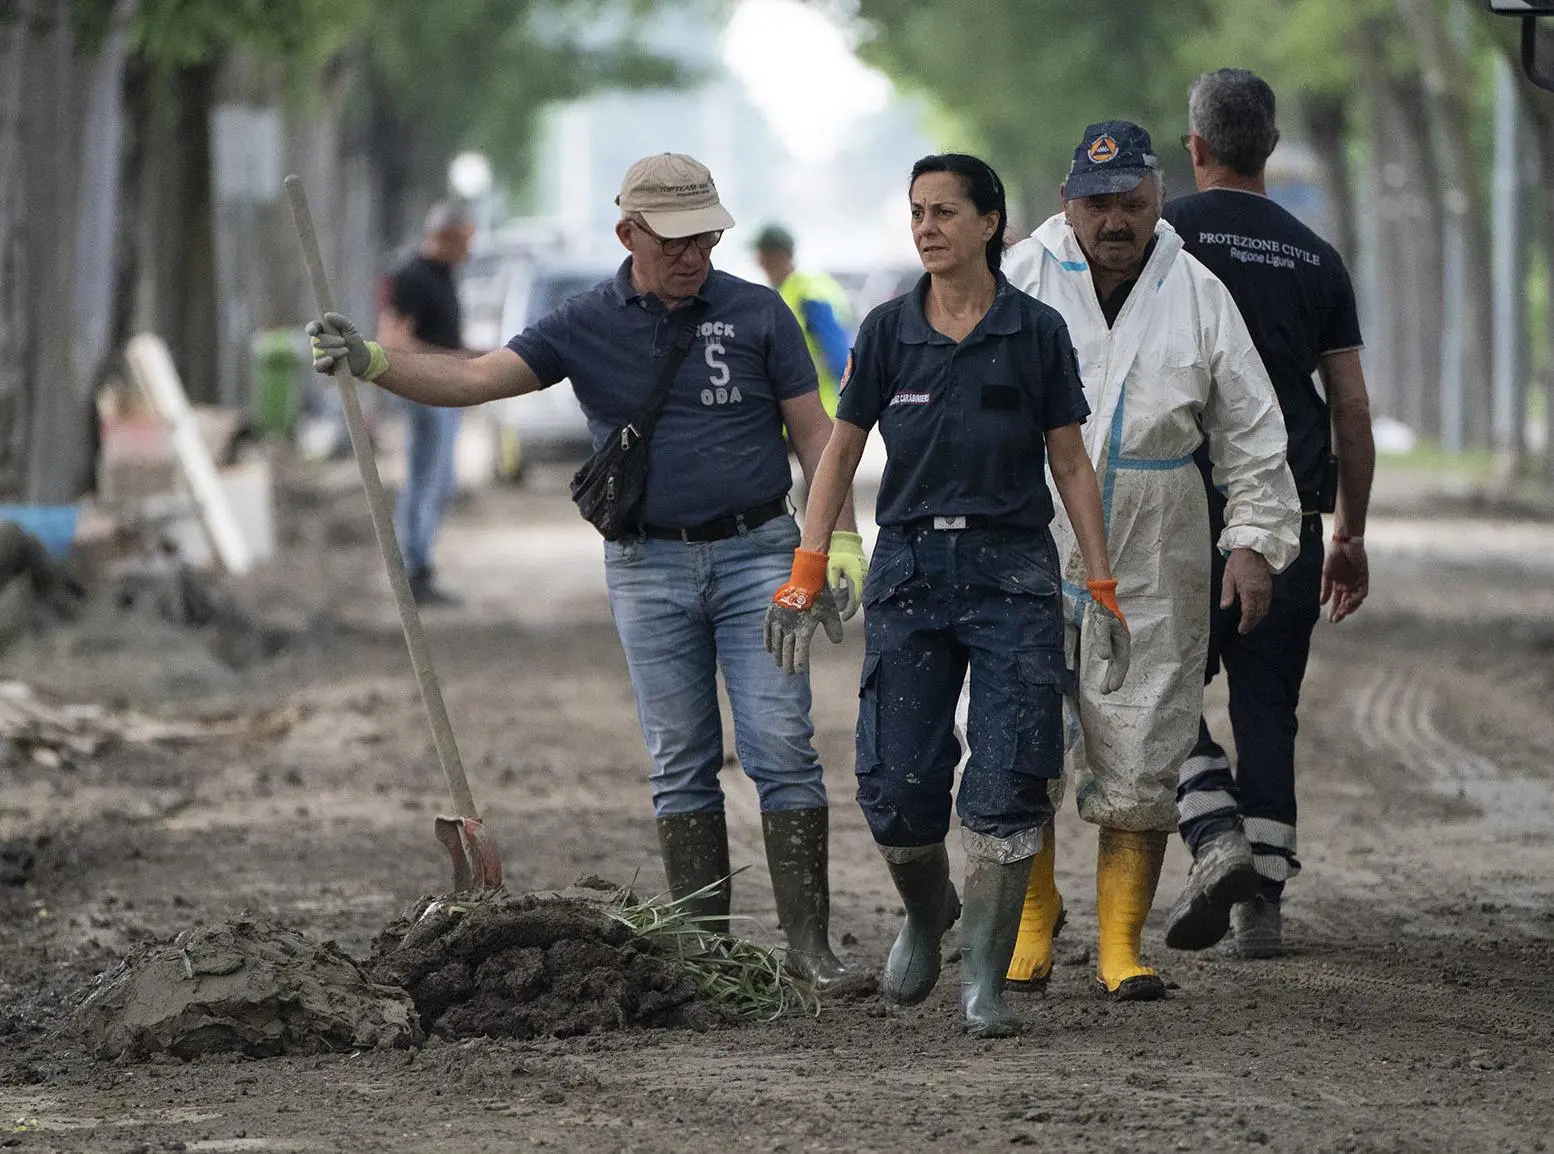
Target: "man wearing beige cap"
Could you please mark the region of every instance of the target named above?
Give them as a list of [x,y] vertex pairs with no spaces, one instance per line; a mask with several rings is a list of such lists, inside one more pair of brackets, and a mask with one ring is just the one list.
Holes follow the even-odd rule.
[[[622,181],[615,234],[629,255],[612,279],[569,299],[500,349],[471,360],[383,350],[336,313],[310,324],[317,370],[327,373],[344,356],[353,374],[424,404],[463,406],[528,393],[569,378],[592,428],[596,448],[643,409],[670,355],[683,355],[650,438],[646,487],[634,531],[604,544],[608,589],[653,767],[652,788],[664,866],[671,890],[718,929],[727,929],[731,867],[719,772],[725,756],[716,677],[721,668],[732,709],[738,761],[757,786],[774,897],[789,942],[788,965],[822,991],[856,987],[867,980],[840,964],[829,944],[828,800],[812,738],[809,678],[785,676],[764,650],[763,622],[771,590],[787,578],[800,533],[787,507],[789,442],[811,479],[831,430],[818,396],[816,373],[797,321],[776,292],[712,268],[709,254],[733,223],[706,168],[689,156],[665,153],[637,161]],[[839,641],[842,615],[856,609],[862,565],[830,575],[843,604],[828,603],[827,633]],[[837,528],[856,532],[850,501]]]

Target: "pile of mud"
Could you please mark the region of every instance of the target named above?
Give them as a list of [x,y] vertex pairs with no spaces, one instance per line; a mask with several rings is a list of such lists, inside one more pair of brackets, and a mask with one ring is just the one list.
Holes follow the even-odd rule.
[[376,982],[403,987],[413,1000],[425,1030],[447,1038],[568,1036],[633,1027],[687,1027],[701,1031],[725,1019],[721,1011],[699,1000],[694,980],[676,961],[653,952],[652,945],[607,913],[621,891],[580,885],[559,893],[510,894],[500,890],[424,900],[377,937],[366,969]]
[[187,930],[169,940],[145,945],[98,978],[72,1018],[74,1027],[95,1057],[143,1060],[166,1053],[186,1060],[225,1052],[257,1057],[420,1045],[428,1032],[452,1039],[486,1036],[526,1039],[645,1027],[709,1028],[733,1016],[699,998],[693,974],[610,914],[627,895],[606,883],[585,884],[561,892],[514,895],[501,890],[425,898],[376,937],[369,960],[359,964],[332,942],[318,943],[279,923],[245,913],[229,921]]
[[169,941],[142,946],[113,969],[98,977],[73,1022],[91,1051],[100,1058],[142,1059],[164,1053],[187,1059],[233,1051],[254,1057],[419,1045],[423,1036],[410,1000],[402,989],[372,983],[355,961],[331,942],[320,944],[267,919],[245,915],[231,921],[184,931]]

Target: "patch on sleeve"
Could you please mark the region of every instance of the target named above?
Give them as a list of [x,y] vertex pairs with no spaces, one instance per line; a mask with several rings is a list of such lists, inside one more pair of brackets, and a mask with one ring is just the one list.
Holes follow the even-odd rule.
[[853,374],[854,364],[854,357],[853,350],[849,349],[848,356],[838,386],[838,393],[844,391]]

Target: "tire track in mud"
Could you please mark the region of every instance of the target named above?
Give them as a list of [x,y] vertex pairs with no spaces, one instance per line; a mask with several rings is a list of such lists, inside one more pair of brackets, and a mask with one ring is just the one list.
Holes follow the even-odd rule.
[[[1425,1025],[1504,1041],[1521,1042],[1554,1036],[1554,1010],[1539,990],[1518,982],[1514,975],[1489,975],[1476,968],[1455,968],[1434,958],[1421,959],[1417,968],[1425,980],[1410,980],[1397,975],[1398,950],[1380,950],[1350,944],[1344,947],[1341,961],[1310,963],[1297,960],[1299,989],[1341,997],[1370,1016],[1379,1016],[1395,1024]],[[1385,972],[1368,972],[1372,966]],[[1547,964],[1546,956],[1535,969]]]
[[[1422,959],[1445,943],[1473,940],[1546,941],[1547,886],[1542,866],[1554,834],[1554,789],[1538,771],[1548,737],[1538,718],[1528,716],[1516,691],[1453,658],[1455,636],[1423,647],[1351,646],[1346,638],[1326,659],[1351,671],[1353,690],[1315,694],[1332,720],[1317,740],[1351,768],[1333,782],[1354,812],[1342,825],[1355,833],[1335,838],[1340,829],[1329,827],[1325,848],[1335,854],[1324,886],[1302,893],[1290,931],[1298,952],[1321,958],[1341,943],[1341,956],[1407,944],[1427,973],[1436,968]],[[1466,989],[1456,989],[1435,1017],[1472,1014]],[[1510,988],[1479,992],[1484,1007],[1506,1008]],[[1495,733],[1491,748],[1474,748],[1473,733]]]
[[1465,799],[1480,808],[1484,819],[1515,832],[1547,831],[1551,817],[1547,787],[1504,770],[1496,761],[1462,745],[1443,730],[1442,716],[1447,712],[1448,691],[1437,674],[1421,668],[1393,666],[1369,673],[1353,701],[1352,724],[1360,743],[1376,753],[1392,756],[1403,770],[1421,778],[1437,794]]

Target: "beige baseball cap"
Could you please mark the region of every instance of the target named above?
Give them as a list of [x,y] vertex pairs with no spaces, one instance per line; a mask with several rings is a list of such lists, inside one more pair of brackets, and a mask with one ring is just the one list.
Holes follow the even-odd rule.
[[640,213],[652,231],[663,238],[684,237],[731,228],[736,222],[721,204],[710,170],[686,154],[662,153],[639,160],[626,172],[616,203],[623,211]]

